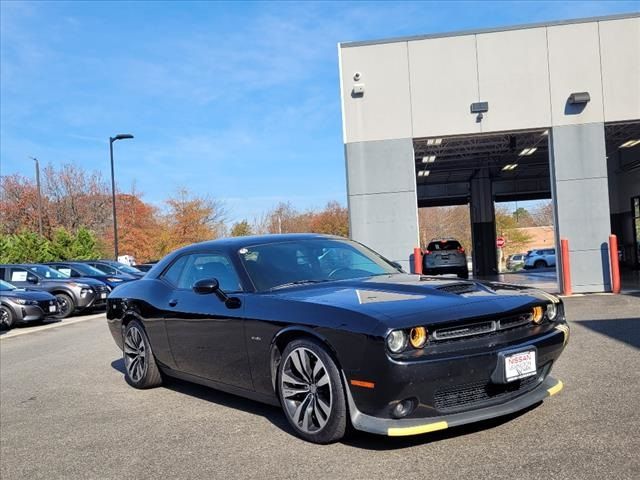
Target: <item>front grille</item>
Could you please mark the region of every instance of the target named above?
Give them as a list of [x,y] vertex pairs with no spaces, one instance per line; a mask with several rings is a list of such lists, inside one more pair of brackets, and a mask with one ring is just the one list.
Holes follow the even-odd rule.
[[489,334],[501,330],[506,330],[530,324],[532,320],[532,314],[528,313],[523,313],[493,320],[481,322],[463,323],[464,324],[448,327],[436,328],[432,333],[431,338],[435,341],[444,341],[473,336]]
[[454,410],[469,407],[488,401],[496,401],[513,397],[532,389],[535,385],[539,383],[541,376],[536,375],[505,384],[481,383],[469,384],[453,388],[437,391],[434,397],[434,407],[439,411]]
[[492,321],[486,321],[488,322],[483,322],[452,327],[436,329],[432,335],[433,339],[437,341],[443,340],[447,340],[464,337],[479,335],[492,332],[496,330],[496,322]]

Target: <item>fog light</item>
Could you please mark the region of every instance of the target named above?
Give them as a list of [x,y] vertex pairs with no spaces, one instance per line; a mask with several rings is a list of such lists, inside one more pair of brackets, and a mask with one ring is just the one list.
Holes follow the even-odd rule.
[[533,307],[532,316],[533,323],[540,324],[543,318],[543,310],[541,306],[535,306],[537,307]]
[[414,411],[417,405],[416,399],[410,398],[411,399],[406,399],[399,402],[393,407],[392,412],[392,416],[395,418],[401,418],[405,417]]

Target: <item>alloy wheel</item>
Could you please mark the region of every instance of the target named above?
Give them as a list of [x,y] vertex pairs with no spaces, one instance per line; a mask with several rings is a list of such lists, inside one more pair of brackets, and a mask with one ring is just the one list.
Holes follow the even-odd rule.
[[137,327],[133,326],[126,331],[124,342],[124,353],[125,367],[130,378],[135,382],[140,382],[145,374],[147,366],[147,351],[145,341],[141,332]]
[[58,296],[57,299],[59,307],[58,317],[59,316],[65,317],[69,312],[70,308],[70,306],[68,300],[63,296]]
[[280,390],[284,407],[296,426],[306,433],[315,433],[322,429],[329,419],[332,407],[332,394],[330,378],[326,367],[319,357],[309,349],[300,347],[291,351],[284,361],[280,382]]

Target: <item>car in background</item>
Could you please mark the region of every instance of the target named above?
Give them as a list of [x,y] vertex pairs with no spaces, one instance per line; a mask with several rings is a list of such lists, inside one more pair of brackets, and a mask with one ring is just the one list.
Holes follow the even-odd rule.
[[79,262],[68,262],[48,262],[44,264],[72,278],[77,278],[82,277],[93,278],[101,281],[109,286],[111,290],[124,282],[135,280],[138,278],[128,274],[107,274],[87,264]]
[[155,262],[150,262],[141,264],[137,264],[133,266],[141,271],[145,273],[152,269],[158,261],[153,261]]
[[89,261],[81,261],[109,275],[130,275],[139,278],[144,276],[145,273],[134,267],[111,260],[87,260]]
[[48,292],[55,296],[58,302],[58,309],[57,318],[66,318],[76,313],[93,308],[104,308],[106,304],[106,299],[110,291],[109,287],[101,281],[91,278],[82,277],[73,279],[66,275],[45,265],[25,264],[2,264],[0,268],[0,278],[18,287]]
[[509,255],[506,261],[506,266],[507,270],[511,270],[511,271],[520,269],[524,266],[525,258],[527,254],[525,253],[518,253]]
[[444,239],[438,240],[434,239],[428,244],[427,248],[423,253],[423,274],[428,275],[451,274],[455,274],[460,278],[468,279],[469,273],[465,251],[460,242],[454,239]]
[[4,330],[8,330],[19,324],[29,323],[41,321],[47,317],[57,315],[58,311],[58,303],[56,297],[46,292],[22,289],[0,279],[0,329]]
[[556,251],[554,247],[550,249],[538,249],[527,252],[524,263],[524,269],[540,269],[545,268],[552,267],[556,265]]

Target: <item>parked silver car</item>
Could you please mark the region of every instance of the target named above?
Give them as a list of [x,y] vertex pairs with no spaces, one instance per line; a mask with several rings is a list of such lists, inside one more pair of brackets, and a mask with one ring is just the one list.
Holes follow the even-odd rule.
[[506,261],[506,268],[511,271],[519,269],[524,266],[525,259],[527,254],[525,253],[517,253],[509,256]]
[[525,258],[524,267],[526,269],[539,269],[544,268],[551,267],[556,265],[556,254],[555,247],[551,249],[542,249],[532,250],[528,252]]
[[451,274],[455,274],[460,278],[469,278],[469,273],[465,251],[460,242],[454,239],[446,239],[438,240],[434,239],[428,245],[427,249],[423,254],[423,273],[426,275]]

